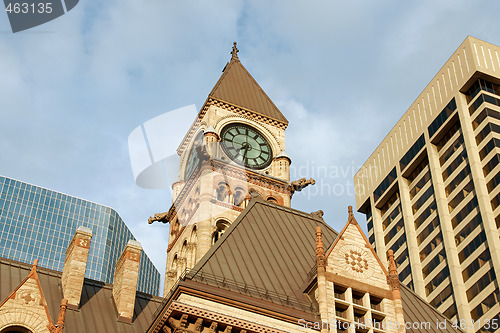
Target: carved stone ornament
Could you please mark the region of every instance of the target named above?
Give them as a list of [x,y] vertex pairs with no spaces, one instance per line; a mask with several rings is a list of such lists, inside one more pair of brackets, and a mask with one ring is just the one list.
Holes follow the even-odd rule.
[[371,265],[370,258],[367,252],[361,248],[354,245],[346,245],[339,249],[339,260],[341,261],[343,269],[347,272],[359,278],[363,278],[364,279],[369,278],[373,274]]
[[311,178],[308,180],[305,179],[307,178],[301,178],[301,179],[294,181],[290,182],[287,187],[292,193],[296,191],[300,191],[306,187],[310,185],[314,185],[315,184],[315,180]]
[[166,218],[167,218],[168,212],[163,212],[165,213],[160,213],[154,214],[154,217],[149,217],[148,219],[148,223],[151,224],[156,221],[159,222],[167,223],[168,222]]

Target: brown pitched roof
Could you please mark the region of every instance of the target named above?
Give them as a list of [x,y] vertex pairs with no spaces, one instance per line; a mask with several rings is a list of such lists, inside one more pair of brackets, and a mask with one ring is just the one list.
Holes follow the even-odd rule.
[[[304,288],[315,274],[315,236],[316,226],[322,226],[324,245],[331,249],[339,234],[322,220],[313,218],[310,214],[270,203],[262,200],[253,200],[218,241],[193,269],[188,276],[191,280],[218,280],[216,286],[222,289],[227,289],[233,286],[236,293],[245,286],[258,288],[260,293],[265,290],[276,295],[288,295],[302,303],[306,301],[303,292]],[[412,323],[430,322],[432,328],[428,330],[407,330],[407,332],[425,332],[434,333],[443,332],[464,333],[459,329],[453,328],[451,322],[431,305],[402,284],[401,291],[405,321]],[[437,321],[447,321],[446,330],[439,330],[436,326]],[[268,299],[274,301],[273,296]]]
[[231,60],[225,67],[221,76],[209,95],[209,98],[214,98],[233,105],[241,107],[288,125],[288,121],[255,80],[241,63],[238,58],[233,56]]
[[315,236],[316,226],[321,226],[323,231],[323,240],[330,245],[337,236],[337,232],[320,219],[313,218],[310,214],[264,201],[254,199],[232,224],[220,239],[200,261],[193,269],[194,273],[194,280],[204,274],[224,278],[236,283],[261,289],[277,295],[285,295],[301,301],[307,300],[303,293],[304,284],[310,280],[309,274],[315,265]]
[[[80,333],[95,332],[107,332],[128,333],[145,332],[152,320],[153,315],[163,299],[158,297],[137,292],[134,313],[133,324],[128,324],[117,321],[117,313],[112,296],[112,286],[101,282],[85,279],[82,295],[80,310],[72,310],[68,308],[66,314],[64,332]],[[26,277],[30,272],[30,265],[0,257],[0,300],[5,299]],[[61,287],[61,272],[38,267],[38,277],[52,318],[58,317],[60,303],[63,298]]]

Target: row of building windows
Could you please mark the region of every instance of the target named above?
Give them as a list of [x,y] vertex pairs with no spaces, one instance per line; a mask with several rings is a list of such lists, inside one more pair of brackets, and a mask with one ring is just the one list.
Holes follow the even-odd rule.
[[422,149],[425,145],[425,138],[423,134],[422,134],[420,138],[416,141],[403,157],[401,158],[400,163],[400,170],[404,170],[406,167]]
[[440,286],[442,282],[449,278],[449,270],[447,266],[437,274],[425,287],[426,294],[427,296]]
[[404,281],[411,273],[411,267],[409,263],[408,264],[405,268],[404,267],[398,275],[400,280],[400,281]]
[[483,168],[483,173],[485,177],[500,163],[500,155],[498,154],[496,154],[487,162]]
[[462,274],[464,282],[465,282],[472,276],[491,259],[491,256],[488,248],[487,248],[473,261],[463,270]]
[[420,255],[420,260],[422,261],[429,256],[436,247],[441,244],[443,240],[441,232],[439,232],[420,252],[419,257]]
[[469,181],[461,190],[457,192],[457,194],[453,198],[448,201],[448,206],[450,214],[469,194],[469,193],[473,192],[474,187],[472,181]]
[[458,169],[459,166],[465,161],[467,161],[467,154],[465,150],[461,150],[463,151],[456,157],[454,161],[452,161],[446,169],[444,169],[442,174],[443,176],[443,180],[446,181],[451,174]]
[[430,215],[436,211],[436,204],[434,200],[416,219],[415,217],[415,229],[417,229],[428,219]]
[[455,110],[456,110],[457,106],[454,97],[448,104],[440,113],[429,126],[428,129],[429,137],[433,137],[433,136],[441,127],[444,123]]
[[455,140],[452,145],[448,148],[440,155],[439,160],[442,167],[446,162],[453,154],[456,151],[463,145],[463,136],[460,134]]
[[452,296],[453,290],[453,289],[450,283],[449,285],[442,290],[434,299],[429,302],[432,305],[436,308],[437,308],[442,304],[451,296]]
[[385,232],[385,229],[395,221],[399,216],[402,210],[401,209],[401,205],[399,202],[394,208],[387,216],[382,222],[383,229]]
[[479,153],[481,160],[482,160],[493,150],[497,147],[500,147],[500,139],[494,137],[481,149]]
[[449,183],[445,188],[445,193],[447,197],[457,188],[468,175],[470,175],[470,169],[469,165],[466,165],[466,167],[456,175],[456,177],[452,179]]
[[436,213],[436,215],[428,225],[418,234],[417,239],[417,244],[420,245],[433,231],[437,229],[440,230],[440,223],[438,215]]
[[490,193],[497,187],[500,182],[500,173],[499,173],[493,177],[487,184],[487,188]]
[[500,301],[500,293],[498,287],[494,292],[487,297],[478,305],[471,311],[471,316],[474,321],[478,321],[482,316],[494,306],[498,304]]
[[474,131],[486,118],[491,117],[492,119],[496,119],[500,120],[500,112],[488,108],[484,108],[472,122],[473,127]]
[[446,256],[445,251],[443,248],[434,258],[430,260],[428,264],[422,269],[424,279],[429,275],[430,275],[435,268],[443,261],[446,260]]
[[410,199],[413,199],[420,191],[430,180],[431,179],[430,172],[427,170],[426,170],[424,175],[412,186],[411,187],[409,192],[410,196]]
[[463,250],[458,254],[460,263],[463,263],[478,247],[486,241],[486,236],[484,232],[484,230],[482,230],[470,243],[465,246]]
[[463,242],[467,237],[469,235],[480,225],[481,225],[482,221],[480,214],[478,214],[465,225],[455,236],[455,242],[457,246]]
[[496,280],[496,276],[492,267],[486,274],[485,274],[474,284],[466,291],[467,298],[469,302],[483,290],[492,282]]
[[476,144],[479,145],[486,137],[486,136],[492,132],[495,133],[500,133],[500,125],[499,125],[492,123],[488,123],[476,136]]
[[475,196],[454,216],[451,220],[453,228],[454,228],[462,221],[474,210],[478,207],[478,202],[476,197]]
[[433,202],[434,200],[434,191],[432,185],[430,185],[428,189],[413,203],[412,208],[413,214],[414,214],[419,210],[422,208],[423,204],[427,202],[429,198],[432,198]]
[[396,168],[393,168],[393,169],[374,191],[373,193],[375,202],[379,201],[378,200],[382,195],[396,179],[397,177],[397,173]]
[[400,230],[404,229],[404,222],[402,218],[400,218],[400,219],[386,234],[384,238],[386,244],[390,242],[390,241]]
[[489,104],[500,106],[500,99],[498,99],[490,95],[485,94],[481,94],[470,106],[469,109],[470,115],[473,115],[476,110],[484,103],[491,103]]
[[413,183],[414,180],[417,179],[420,174],[423,170],[427,168],[428,164],[429,164],[428,161],[427,155],[424,155],[423,158],[424,159],[417,164],[415,166],[411,171],[407,171],[407,176],[405,176],[408,180],[410,184]]
[[491,201],[492,210],[496,210],[497,207],[500,206],[500,196],[498,195],[494,197]]
[[460,131],[460,125],[459,121],[457,117],[455,117],[454,122],[451,126],[452,127],[443,134],[443,135],[435,144],[439,152],[446,146],[449,141],[457,132],[458,131]]
[[467,103],[470,103],[474,98],[480,91],[487,91],[494,94],[500,95],[500,87],[497,85],[493,83],[483,79],[478,79],[467,91],[466,93]]

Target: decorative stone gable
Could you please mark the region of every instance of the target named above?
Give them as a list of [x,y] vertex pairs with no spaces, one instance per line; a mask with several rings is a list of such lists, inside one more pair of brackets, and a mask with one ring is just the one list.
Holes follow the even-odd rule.
[[[387,332],[400,333],[405,332],[402,306],[398,285],[397,275],[389,275],[387,271],[383,266],[353,215],[352,208],[349,206],[349,215],[347,223],[335,241],[324,256],[321,230],[317,228],[316,235],[317,288],[314,293],[319,306],[321,321],[328,323],[327,328],[322,328],[322,333],[331,332]],[[326,265],[324,269],[321,264]],[[395,270],[392,266],[391,272]]]
[[[4,300],[0,304],[0,332],[7,328],[12,328],[21,327],[37,333],[44,333],[59,332],[57,326],[53,325],[41,287],[36,270],[39,260],[35,260],[31,271],[28,275],[14,291]],[[61,308],[60,320],[57,321],[62,330],[64,326],[64,317],[67,300],[64,300],[64,312]]]
[[352,209],[350,208],[348,222],[326,256],[328,265],[326,270],[340,277],[362,281],[369,284],[386,290],[390,290],[387,281],[387,272],[378,258],[359,225],[352,214]]

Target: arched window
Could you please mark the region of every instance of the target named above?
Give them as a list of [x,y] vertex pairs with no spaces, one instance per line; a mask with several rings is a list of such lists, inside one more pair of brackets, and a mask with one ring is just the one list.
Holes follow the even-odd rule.
[[217,189],[217,200],[225,202],[229,202],[230,188],[228,187],[230,186],[225,183],[220,183]]
[[171,271],[177,271],[178,261],[178,257],[176,253],[175,255],[172,262],[171,267]]
[[278,202],[276,198],[272,197],[268,197],[267,200],[269,202],[273,203],[278,204]]
[[228,228],[230,226],[230,222],[224,220],[220,220],[216,222],[216,229],[213,234],[212,237],[212,245],[214,244],[221,238],[224,233]]
[[185,257],[186,256],[187,248],[187,240],[184,240],[183,244],[181,248],[180,255],[181,257]]
[[198,227],[194,226],[191,233],[190,239],[190,243],[196,243],[197,241],[197,228]]
[[170,232],[171,236],[175,236],[179,230],[180,225],[178,219],[179,218],[175,218],[173,222],[171,224],[171,230]]
[[233,204],[240,207],[243,206],[244,201],[246,196],[245,191],[241,188],[236,188],[236,189],[233,196]]
[[1,333],[32,333],[32,331],[24,327],[20,326],[9,326],[1,331]]

